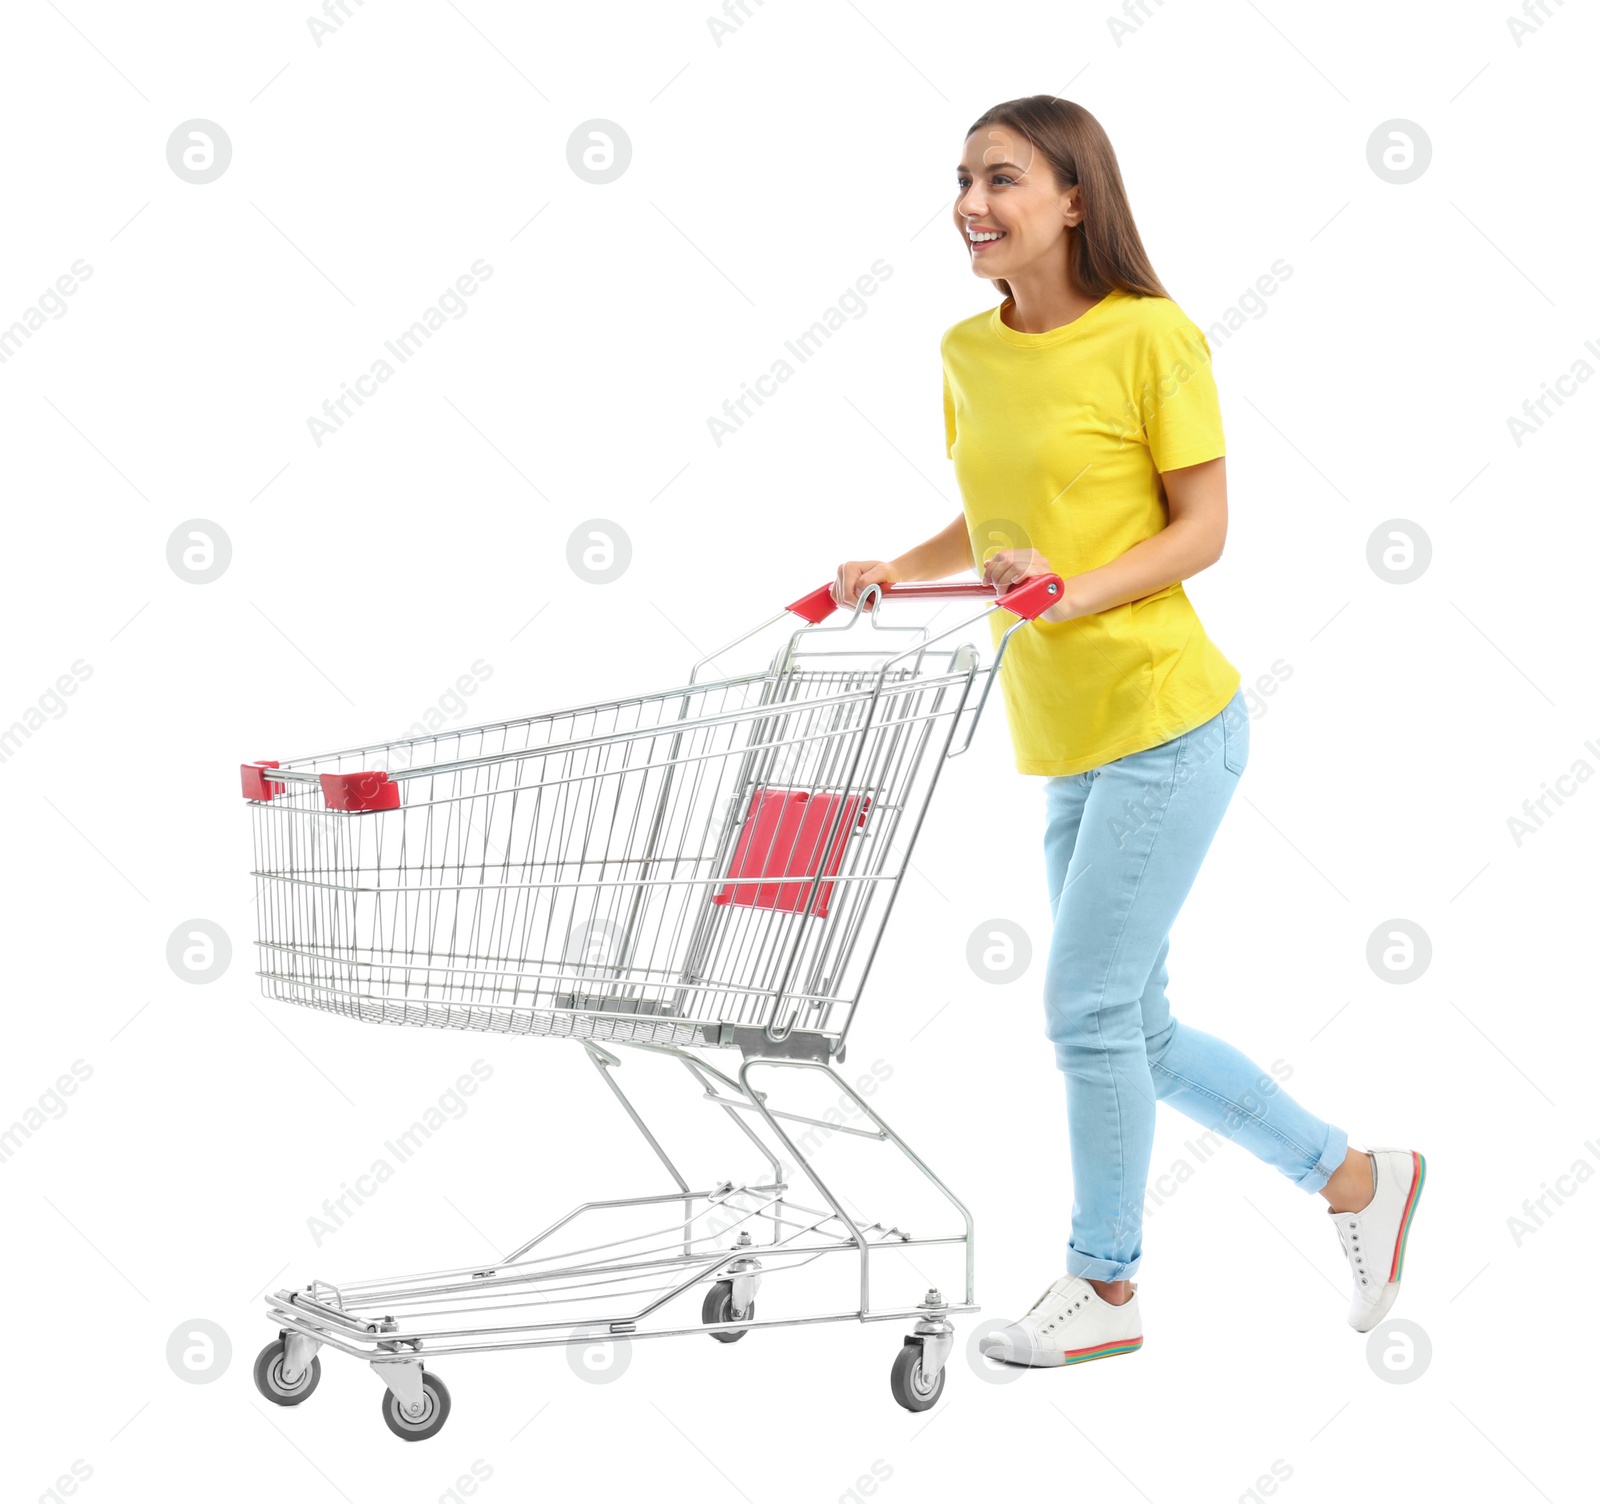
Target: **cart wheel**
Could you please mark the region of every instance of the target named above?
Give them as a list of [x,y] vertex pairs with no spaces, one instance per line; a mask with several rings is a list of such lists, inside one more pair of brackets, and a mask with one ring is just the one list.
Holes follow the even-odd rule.
[[923,1351],[920,1343],[907,1343],[901,1349],[894,1362],[891,1372],[891,1390],[896,1401],[909,1411],[918,1412],[928,1410],[938,1401],[943,1389],[946,1375],[942,1367],[930,1382],[924,1374],[922,1366]]
[[417,1418],[406,1414],[394,1392],[386,1388],[383,1398],[383,1416],[386,1424],[394,1434],[407,1441],[421,1441],[433,1436],[442,1428],[450,1412],[450,1395],[442,1381],[432,1373],[424,1372],[422,1378],[424,1389],[424,1402],[422,1412]]
[[[755,1314],[755,1304],[753,1300],[744,1317],[739,1319],[733,1315],[732,1282],[726,1280],[715,1283],[707,1293],[702,1305],[702,1321],[709,1324],[742,1319],[753,1319]],[[731,1331],[715,1331],[708,1334],[715,1340],[725,1343],[733,1343],[747,1334],[745,1330]]]
[[292,1385],[283,1379],[283,1363],[285,1356],[285,1343],[281,1338],[270,1343],[259,1353],[254,1366],[254,1381],[260,1393],[270,1401],[281,1406],[298,1405],[309,1397],[319,1384],[321,1371],[320,1357],[314,1356]]

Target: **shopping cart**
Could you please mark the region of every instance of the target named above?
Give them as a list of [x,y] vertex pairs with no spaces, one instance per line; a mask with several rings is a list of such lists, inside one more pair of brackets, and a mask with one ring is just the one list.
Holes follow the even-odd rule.
[[[826,585],[694,664],[687,683],[669,690],[430,736],[240,769],[253,814],[260,973],[265,996],[366,1021],[576,1040],[677,1187],[663,1194],[583,1203],[497,1261],[415,1275],[278,1290],[266,1302],[279,1336],[258,1355],[254,1380],[268,1401],[296,1406],[318,1387],[322,1347],[366,1361],[385,1382],[384,1421],[407,1441],[438,1433],[451,1401],[429,1363],[456,1354],[696,1333],[733,1343],[755,1328],[843,1321],[915,1321],[890,1372],[894,1399],[916,1412],[938,1401],[954,1339],[951,1316],[973,1312],[973,1221],[966,1208],[835,1068],[944,760],[967,750],[1011,635],[1060,598],[1058,576],[1030,577],[1001,596],[984,584],[869,585],[843,625],[821,626],[837,609]],[[675,1059],[766,1160],[759,1178],[691,1188],[615,1077],[621,1059],[608,1045]],[[961,1228],[923,1237],[849,1214],[793,1124],[893,1144],[953,1208]],[[755,1295],[763,1279],[841,1253],[860,1262],[856,1308],[757,1320]],[[873,1253],[934,1247],[964,1251],[964,1296],[957,1304],[930,1288],[919,1303],[872,1305]],[[780,1110],[750,1081],[753,1070],[820,1072],[869,1127]],[[791,613],[802,619],[764,670],[703,682],[700,671]],[[943,631],[880,622],[883,601],[981,599],[986,609]],[[1000,610],[989,668],[971,643],[947,639]],[[797,1166],[822,1206],[792,1195],[785,1167]],[[739,1051],[738,1066],[713,1064],[716,1049]],[[903,649],[878,634],[913,633]]]

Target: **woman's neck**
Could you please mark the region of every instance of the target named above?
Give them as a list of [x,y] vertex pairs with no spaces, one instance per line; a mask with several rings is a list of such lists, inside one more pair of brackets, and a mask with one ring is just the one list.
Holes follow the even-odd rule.
[[1045,333],[1071,322],[1096,305],[1102,298],[1087,294],[1072,280],[1070,270],[1074,242],[1070,230],[1067,234],[1065,253],[1056,265],[1008,278],[1013,307],[1001,316],[1009,327],[1024,333]]

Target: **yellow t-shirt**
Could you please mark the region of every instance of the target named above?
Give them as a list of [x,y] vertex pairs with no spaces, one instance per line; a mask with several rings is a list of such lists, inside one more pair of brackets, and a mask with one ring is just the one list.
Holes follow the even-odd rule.
[[[1172,301],[1114,291],[1080,317],[1047,333],[1020,333],[1002,322],[998,306],[954,325],[941,338],[947,451],[954,463],[977,565],[999,548],[1036,548],[1064,578],[1105,564],[1166,526],[1168,515],[1160,472],[1203,462],[1225,454],[1219,403],[1205,336]],[[1122,606],[1062,624],[1037,620],[1019,628],[1006,650],[1000,678],[1019,773],[1052,776],[1081,772],[1175,737],[1218,714],[1237,689],[1241,675],[1208,638],[1180,582]],[[1016,618],[997,610],[991,618],[994,644]]]

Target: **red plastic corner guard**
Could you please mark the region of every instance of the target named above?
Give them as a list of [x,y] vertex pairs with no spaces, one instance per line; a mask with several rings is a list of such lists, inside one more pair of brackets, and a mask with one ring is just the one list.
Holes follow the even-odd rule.
[[997,604],[1021,618],[1032,620],[1037,618],[1047,609],[1061,600],[1064,586],[1060,576],[1052,573],[1027,578],[997,600]]
[[832,599],[832,584],[826,584],[787,606],[785,609],[798,615],[813,625],[821,623],[838,609],[837,603]]
[[391,783],[385,771],[344,774],[324,774],[319,776],[325,803],[329,810],[368,811],[395,809],[401,807],[399,784]]
[[240,764],[240,771],[243,797],[247,800],[270,801],[276,794],[284,791],[285,784],[269,779],[264,770],[278,768],[279,762],[274,760]]

